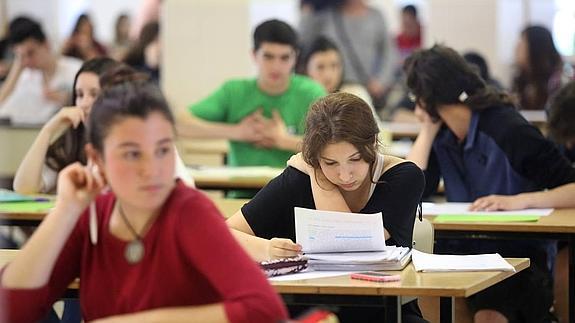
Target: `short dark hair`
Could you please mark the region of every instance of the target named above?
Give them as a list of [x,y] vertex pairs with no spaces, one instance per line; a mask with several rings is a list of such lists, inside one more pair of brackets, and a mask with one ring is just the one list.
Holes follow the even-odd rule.
[[[440,119],[437,109],[437,105],[456,104],[464,104],[473,110],[479,110],[497,105],[512,105],[511,100],[507,95],[486,84],[477,71],[460,56],[454,49],[441,45],[435,45],[431,48],[417,51],[405,60],[404,69],[407,76],[407,86],[415,98],[435,121]],[[467,97],[461,96],[464,91]]]
[[157,85],[150,81],[145,81],[137,79],[125,81],[104,89],[94,104],[88,122],[88,140],[98,152],[103,152],[103,143],[112,126],[124,119],[130,117],[134,117],[145,119],[153,113],[158,113],[164,117],[167,121],[174,125],[175,121],[167,102]]
[[486,83],[490,78],[490,75],[486,60],[485,60],[483,56],[476,52],[471,51],[464,54],[463,53],[463,57],[466,61],[474,66],[478,69],[479,74]]
[[264,42],[275,43],[291,46],[296,51],[298,47],[298,41],[296,32],[290,25],[282,21],[275,19],[271,20],[268,20],[258,25],[255,29],[253,34],[254,50],[258,50]]
[[8,37],[9,41],[12,45],[16,45],[21,43],[29,39],[33,39],[39,42],[43,43],[46,41],[46,37],[44,33],[40,24],[30,18],[23,16],[21,16],[16,18],[11,21],[9,26]]
[[402,8],[402,13],[407,14],[409,14],[413,16],[413,17],[417,17],[417,10],[415,6],[413,5],[407,5]]
[[564,86],[564,87],[560,89],[552,100],[549,109],[549,121],[548,119],[549,132],[553,140],[559,143],[566,143],[575,140],[575,127],[573,126],[575,123],[575,81],[571,81]]
[[307,75],[307,66],[310,60],[314,54],[328,51],[332,50],[338,53],[341,58],[341,53],[339,49],[335,43],[327,37],[323,36],[318,36],[308,47],[304,48],[299,65],[297,70],[302,74]]

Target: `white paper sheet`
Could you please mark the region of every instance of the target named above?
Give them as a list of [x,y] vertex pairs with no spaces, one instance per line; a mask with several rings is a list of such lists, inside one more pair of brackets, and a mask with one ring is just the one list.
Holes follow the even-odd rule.
[[416,271],[429,272],[467,271],[515,271],[514,267],[512,266],[498,254],[462,255],[441,255],[424,253],[414,249],[412,252],[412,261]]
[[359,271],[315,271],[309,268],[304,271],[298,273],[279,276],[273,277],[268,278],[269,281],[290,281],[308,279],[320,278],[340,276],[347,275]]
[[249,166],[233,167],[225,166],[219,167],[201,166],[199,167],[188,167],[188,170],[193,177],[201,177],[203,176],[215,178],[263,178],[261,177],[269,178],[273,178],[279,175],[283,170],[283,169],[264,166]]
[[353,251],[382,251],[385,247],[385,243],[383,223],[383,218],[381,213],[373,214],[365,214],[323,211],[295,207],[295,226],[297,243],[301,244],[304,253],[348,252]]
[[423,203],[423,215],[479,215],[483,214],[492,215],[521,215],[542,216],[546,216],[552,213],[553,209],[552,208],[538,209],[530,209],[507,211],[469,211],[470,203],[458,203],[451,202],[447,203]]

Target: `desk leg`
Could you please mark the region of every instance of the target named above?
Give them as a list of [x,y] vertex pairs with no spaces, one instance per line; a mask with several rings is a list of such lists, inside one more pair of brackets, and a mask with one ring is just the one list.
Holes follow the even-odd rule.
[[440,322],[443,323],[451,323],[455,322],[455,311],[454,307],[455,305],[455,301],[453,297],[440,297]]
[[394,297],[392,296],[387,296],[385,302],[385,322],[395,322],[400,323],[402,322],[401,303],[401,296]]
[[571,234],[568,241],[569,261],[569,279],[568,277],[569,291],[568,301],[569,307],[569,322],[574,323],[575,321],[575,235]]

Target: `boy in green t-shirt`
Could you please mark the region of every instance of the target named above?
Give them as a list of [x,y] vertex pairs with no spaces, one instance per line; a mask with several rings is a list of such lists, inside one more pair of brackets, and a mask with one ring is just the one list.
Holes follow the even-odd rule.
[[254,45],[253,56],[258,72],[256,78],[240,79],[227,81],[217,90],[205,99],[188,107],[190,115],[179,128],[180,135],[199,138],[221,138],[230,140],[230,149],[227,163],[232,166],[253,166],[262,165],[283,168],[291,155],[298,151],[307,111],[312,102],[326,93],[321,86],[310,79],[292,74],[297,54],[297,35],[291,26],[279,20],[269,20],[257,26],[253,34]]

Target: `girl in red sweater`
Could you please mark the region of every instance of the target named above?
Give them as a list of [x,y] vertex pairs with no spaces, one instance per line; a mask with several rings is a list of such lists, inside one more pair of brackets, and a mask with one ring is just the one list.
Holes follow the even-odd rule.
[[10,322],[32,322],[42,318],[75,278],[80,277],[79,297],[85,321],[112,322],[135,322],[150,321],[173,322],[271,322],[287,318],[285,308],[257,266],[234,240],[215,206],[204,195],[174,179],[174,119],[165,100],[156,86],[148,82],[124,80],[104,91],[94,105],[89,119],[87,153],[89,166],[74,163],[60,172],[56,205],[15,259],[0,272],[1,292],[5,293],[6,320]]

